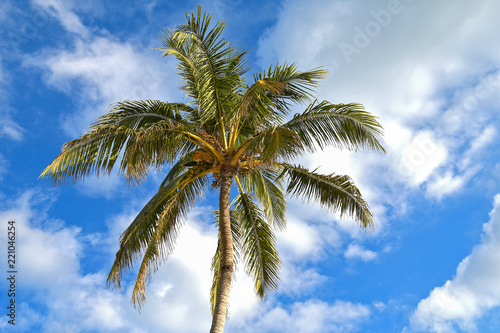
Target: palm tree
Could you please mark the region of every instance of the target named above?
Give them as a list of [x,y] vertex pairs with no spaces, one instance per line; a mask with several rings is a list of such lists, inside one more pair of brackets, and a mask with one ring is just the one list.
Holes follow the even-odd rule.
[[[140,308],[145,301],[146,282],[173,250],[175,240],[186,214],[207,190],[219,190],[219,209],[213,214],[218,230],[218,246],[212,261],[213,284],[210,292],[213,318],[211,332],[223,332],[227,313],[229,293],[236,261],[241,258],[248,274],[255,280],[255,291],[261,299],[278,287],[281,262],[276,247],[275,231],[286,228],[286,194],[317,202],[328,211],[350,216],[364,228],[373,227],[373,217],[367,204],[350,178],[342,175],[323,175],[292,163],[295,158],[328,146],[352,150],[364,148],[385,152],[380,142],[382,129],[376,118],[357,104],[334,104],[313,100],[314,89],[326,73],[322,68],[302,72],[293,64],[277,64],[253,75],[253,83],[247,84],[243,75],[248,71],[245,62],[247,51],[234,49],[221,35],[226,24],[219,22],[210,28],[211,15],[202,13],[199,6],[197,15],[187,13],[187,23],[160,33],[163,56],[173,55],[178,61],[178,68],[189,103],[173,103],[154,100],[126,101],[113,104],[108,112],[93,123],[84,135],[63,145],[62,152],[42,173],[40,177],[50,177],[57,185],[65,180],[78,181],[90,174],[109,174],[120,160],[118,168],[129,183],[140,183],[153,170],[168,166],[170,170],[156,193],[122,234],[119,248],[106,284],[120,286],[122,275],[133,267],[134,261],[142,256],[132,296],[133,304]],[[289,118],[290,107],[297,104],[308,104],[303,112]],[[230,202],[233,180],[240,192]]]

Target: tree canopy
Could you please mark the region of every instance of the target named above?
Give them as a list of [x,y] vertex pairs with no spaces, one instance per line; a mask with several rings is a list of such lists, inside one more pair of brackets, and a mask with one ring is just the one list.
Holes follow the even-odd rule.
[[[213,283],[210,293],[214,318],[211,332],[222,332],[227,311],[227,302],[235,261],[241,261],[249,275],[254,279],[256,292],[262,299],[270,292],[278,288],[281,263],[276,247],[275,232],[286,228],[286,195],[318,203],[330,212],[351,217],[364,228],[372,227],[374,219],[367,203],[351,179],[345,175],[323,175],[297,164],[296,158],[329,147],[352,150],[364,149],[385,152],[381,142],[382,128],[375,117],[357,103],[335,104],[315,99],[316,88],[327,73],[321,68],[300,72],[295,64],[286,63],[272,65],[266,70],[253,74],[253,80],[247,81],[247,51],[235,48],[221,36],[226,24],[219,22],[211,27],[211,15],[202,12],[200,6],[197,13],[186,14],[187,23],[160,33],[163,56],[175,56],[182,89],[189,101],[184,103],[153,100],[123,101],[112,105],[106,114],[96,120],[84,135],[65,144],[60,155],[44,170],[41,176],[51,178],[57,185],[65,180],[78,181],[91,174],[102,175],[118,169],[130,183],[140,184],[151,172],[169,168],[169,172],[155,194],[120,237],[120,246],[108,277],[108,285],[120,285],[124,273],[131,269],[136,261],[140,261],[132,297],[133,303],[141,308],[146,298],[146,282],[173,250],[175,241],[188,212],[203,196],[206,191],[220,191],[219,208],[214,214],[214,221],[219,231],[218,247],[212,261]],[[290,107],[303,104],[304,112],[290,116]],[[230,191],[235,183],[238,193],[231,201]]]

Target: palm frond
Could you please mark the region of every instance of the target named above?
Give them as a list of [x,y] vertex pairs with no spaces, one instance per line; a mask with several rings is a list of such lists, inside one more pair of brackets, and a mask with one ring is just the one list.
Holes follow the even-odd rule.
[[67,178],[71,181],[84,180],[87,175],[94,173],[98,176],[102,173],[109,174],[113,169],[117,161],[121,159],[119,171],[125,174],[128,182],[139,182],[145,178],[150,167],[160,168],[165,164],[175,160],[178,155],[182,155],[193,149],[194,145],[184,140],[181,129],[186,130],[191,127],[183,120],[181,110],[188,106],[177,103],[170,103],[155,101],[140,101],[134,102],[126,101],[112,106],[112,110],[98,119],[90,126],[88,132],[80,137],[65,144],[60,155],[41,173],[41,178],[50,177],[57,185]]
[[183,90],[191,97],[197,101],[200,110],[199,115],[202,123],[208,125],[211,131],[218,134],[224,147],[226,144],[226,131],[224,119],[228,117],[227,113],[232,110],[234,93],[241,85],[241,73],[245,73],[244,58],[247,52],[237,52],[220,36],[226,24],[218,22],[210,29],[211,15],[201,13],[201,7],[198,8],[198,14],[187,15],[187,24],[177,26],[173,31],[166,31],[161,37],[165,56],[171,54],[177,57],[179,61],[178,69],[184,80]]
[[105,126],[91,131],[78,138],[67,143],[63,146],[62,151],[44,170],[39,178],[51,178],[56,185],[60,184],[65,180],[69,179],[72,183],[78,180],[84,180],[87,175],[94,173],[98,176],[102,173],[109,174],[112,170],[119,157],[120,152],[128,139],[129,136],[133,136],[135,132],[121,127],[111,126]]
[[[364,228],[373,227],[373,216],[358,189],[348,176],[319,174],[289,163],[306,152],[329,146],[353,150],[364,148],[385,152],[381,142],[382,128],[375,117],[366,112],[360,104],[332,104],[326,101],[312,103],[319,80],[325,77],[326,71],[320,68],[302,72],[292,63],[277,64],[254,74],[252,83],[246,84],[247,51],[235,48],[222,36],[226,23],[211,24],[212,15],[203,13],[199,5],[197,13],[186,14],[187,23],[165,31],[159,36],[164,56],[174,56],[177,61],[177,69],[182,81],[181,89],[189,100],[187,104],[163,102],[155,100],[125,101],[111,105],[110,110],[92,124],[84,135],[65,144],[60,155],[44,170],[40,177],[51,178],[57,185],[65,180],[84,180],[88,174],[108,174],[114,170],[119,171],[129,183],[140,183],[153,170],[171,167],[156,194],[144,207],[120,237],[119,248],[107,280],[107,287],[120,286],[123,274],[132,269],[136,260],[140,260],[132,297],[132,304],[140,309],[146,299],[146,285],[151,276],[172,251],[184,217],[207,188],[211,173],[213,177],[212,189],[220,187],[219,204],[222,216],[227,217],[228,210],[233,243],[232,254],[228,226],[224,224],[224,245],[219,231],[219,243],[212,261],[213,280],[210,295],[215,327],[223,326],[226,314],[228,289],[218,290],[221,277],[223,288],[230,288],[231,260],[243,260],[246,271],[254,280],[256,293],[262,298],[278,287],[281,263],[276,247],[274,231],[286,228],[286,205],[283,182],[288,181],[287,194],[316,202],[330,211],[353,217]],[[309,105],[303,113],[288,121],[290,109],[297,104]],[[229,204],[231,177],[235,178],[241,193]],[[219,228],[219,213],[215,211],[215,222]]]
[[254,139],[254,143],[250,145],[249,150],[260,152],[259,159],[264,162],[279,161],[279,160],[284,161],[292,160],[299,156],[302,152],[302,150],[298,136],[292,131],[283,127],[274,127],[263,132],[259,137]]
[[135,101],[125,100],[125,101],[112,104],[108,112],[96,120],[90,127],[90,129],[97,128],[103,125],[112,125],[123,126],[130,129],[139,129],[146,128],[159,121],[166,120],[178,125],[188,125],[186,118],[195,110],[190,106],[183,103],[172,103],[155,100],[143,100]]
[[233,126],[238,135],[248,136],[253,134],[253,132],[262,130],[269,127],[282,125],[289,110],[290,103],[303,103],[311,99],[314,89],[317,85],[319,80],[325,76],[326,71],[318,69],[303,72],[299,72],[295,64],[286,64],[280,65],[270,66],[269,70],[254,74],[254,83],[247,88],[242,96],[236,115],[233,119],[239,125]]
[[260,168],[254,168],[250,173],[243,177],[243,183],[246,190],[251,194],[258,198],[267,219],[277,229],[281,231],[286,228],[286,215],[287,207],[284,192],[283,194],[281,182],[277,179],[279,175],[279,170],[271,168],[262,169]]
[[192,175],[185,173],[159,189],[158,193],[147,203],[134,220],[124,232],[120,238],[120,246],[107,280],[108,287],[116,284],[119,288],[122,275],[133,267],[133,263],[143,252],[143,259],[140,267],[133,294],[133,302],[140,307],[145,299],[145,286],[146,280],[158,267],[161,261],[165,260],[174,247],[175,239],[180,226],[180,221],[199,197],[203,194],[209,178],[204,174]]
[[341,216],[347,215],[351,217],[365,229],[369,227],[373,228],[374,223],[374,219],[367,203],[363,198],[359,190],[348,176],[331,174],[329,175],[324,175],[312,172],[300,166],[295,166],[286,164],[282,164],[284,171],[289,179],[289,184],[287,189],[287,193],[293,196],[300,197],[307,201],[313,200],[317,202],[324,208],[333,213],[339,212]]
[[289,64],[285,63],[281,65],[270,66],[268,71],[260,72],[254,74],[254,78],[255,82],[264,81],[272,81],[282,83],[281,87],[275,92],[271,91],[269,96],[273,101],[276,109],[285,115],[289,113],[288,102],[303,103],[309,100],[313,97],[314,89],[318,86],[319,80],[325,77],[327,73],[324,69],[316,69],[300,72],[295,64]]
[[299,138],[296,133],[289,129],[284,127],[278,127],[274,126],[267,129],[256,133],[241,143],[230,162],[234,164],[240,157],[244,160],[246,156],[257,159],[262,163],[273,163],[277,161],[289,161],[301,155],[304,151]]
[[301,140],[303,145],[310,151],[316,150],[316,144],[322,149],[327,146],[333,146],[339,148],[345,148],[351,150],[356,150],[360,148],[367,148],[381,152],[385,151],[380,141],[383,134],[383,130],[376,117],[365,111],[362,105],[353,103],[351,104],[332,104],[327,101],[319,103],[315,101],[301,114],[296,114],[293,119],[283,126],[296,132]]
[[275,96],[279,95],[285,88],[286,82],[277,81],[275,80],[268,79],[257,81],[247,88],[244,94],[241,98],[241,102],[237,111],[239,117],[234,120],[241,126],[244,124],[258,130],[263,128],[282,123],[285,118],[282,112],[276,108],[274,95]]
[[270,292],[277,290],[279,281],[279,271],[281,266],[281,262],[275,244],[275,237],[273,232],[268,223],[265,222],[264,214],[249,194],[241,193],[234,199],[234,212],[240,224],[241,232],[241,242],[244,258],[245,267],[248,274],[253,277],[255,284],[255,289],[258,296],[262,299]]
[[193,159],[194,151],[185,155],[178,160],[170,169],[170,170],[162,182],[159,188],[162,188],[166,186],[170,183],[186,170],[186,168],[185,164],[191,162]]

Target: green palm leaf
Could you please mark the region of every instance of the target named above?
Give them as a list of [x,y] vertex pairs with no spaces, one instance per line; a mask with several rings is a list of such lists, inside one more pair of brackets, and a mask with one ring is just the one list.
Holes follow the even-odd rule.
[[108,113],[97,119],[91,126],[92,129],[106,124],[111,125],[123,126],[130,129],[139,129],[146,128],[162,120],[167,120],[178,125],[186,125],[189,123],[184,120],[186,116],[196,111],[191,106],[181,103],[171,103],[154,100],[132,101],[127,100],[122,102],[112,104]]
[[170,170],[160,185],[160,189],[166,186],[173,181],[186,170],[186,168],[185,164],[191,162],[194,154],[194,152],[190,152],[179,159],[170,169]]
[[[128,101],[113,104],[106,114],[96,120],[84,135],[64,145],[61,153],[41,174],[41,178],[51,178],[57,185],[67,178],[72,181],[83,180],[90,174],[109,174],[115,167],[130,182],[140,183],[148,174],[167,166],[171,168],[156,193],[120,237],[120,245],[106,284],[120,286],[122,275],[132,268],[133,263],[142,257],[132,296],[132,303],[139,308],[145,303],[146,281],[172,251],[185,215],[206,190],[210,176],[213,181],[211,189],[220,189],[219,200],[220,217],[216,211],[215,222],[221,240],[212,261],[213,280],[211,295],[213,319],[211,332],[222,332],[227,314],[228,297],[236,261],[241,254],[246,271],[255,280],[255,290],[261,298],[278,287],[280,263],[273,229],[282,230],[286,227],[286,203],[282,182],[288,180],[287,194],[318,202],[329,211],[351,216],[363,227],[373,226],[373,217],[359,191],[348,176],[322,175],[288,163],[307,152],[330,146],[353,150],[364,148],[384,152],[381,142],[382,128],[375,117],[366,112],[360,104],[335,104],[313,101],[304,112],[287,121],[292,105],[311,103],[318,83],[327,73],[322,69],[299,71],[296,65],[287,63],[271,65],[268,70],[255,73],[251,85],[245,82],[247,51],[234,48],[223,37],[224,23],[211,24],[211,15],[202,12],[199,6],[198,12],[186,15],[187,22],[159,35],[164,56],[173,55],[178,61],[177,68],[188,103],[171,103],[154,100]],[[231,184],[234,177],[241,192],[230,205]]]
[[235,85],[240,79],[240,73],[244,72],[243,60],[244,54],[237,52],[220,36],[226,24],[218,23],[209,31],[209,26],[211,19],[211,15],[201,14],[201,7],[199,7],[197,16],[193,14],[187,17],[187,24],[177,26],[175,30],[165,32],[161,37],[163,46],[164,56],[171,54],[177,57],[179,61],[178,69],[185,79],[183,88],[189,96],[197,100],[198,105],[203,112],[199,113],[201,122],[208,125],[213,133],[218,132],[220,139],[224,142],[223,147],[227,146],[224,121]]
[[136,281],[132,294],[132,303],[140,308],[146,302],[146,281],[151,278],[152,273],[158,269],[160,263],[166,260],[168,256],[173,250],[174,246],[181,224],[181,219],[186,217],[187,213],[194,203],[197,198],[202,194],[208,177],[204,176],[192,181],[176,192],[168,201],[164,207],[158,219],[154,234],[150,237],[148,245],[145,250]]
[[327,175],[318,174],[310,171],[300,166],[295,166],[286,164],[282,164],[285,172],[289,179],[289,184],[287,189],[287,193],[297,197],[301,197],[308,201],[313,200],[317,202],[324,208],[333,213],[340,212],[341,216],[346,215],[350,216],[364,228],[373,227],[373,223],[374,219],[367,203],[362,197],[359,190],[348,176],[331,174]]
[[140,101],[134,102],[127,101],[113,105],[109,113],[99,118],[90,127],[87,133],[79,138],[65,144],[60,155],[42,172],[41,177],[51,177],[55,183],[59,183],[68,178],[74,182],[78,180],[84,180],[87,175],[94,173],[98,176],[102,173],[109,174],[113,169],[118,159],[122,160],[119,171],[125,174],[128,181],[140,181],[145,178],[150,167],[158,168],[174,160],[180,154],[186,153],[194,148],[193,144],[184,140],[183,131],[188,130],[189,126],[182,118],[181,110],[187,110],[187,106],[177,103],[168,103],[156,101]]
[[144,207],[120,238],[120,247],[116,255],[116,259],[108,276],[107,286],[115,285],[119,287],[122,275],[133,267],[133,262],[144,252],[142,261],[133,295],[133,302],[140,307],[143,303],[145,298],[145,281],[158,266],[159,262],[165,259],[173,249],[175,240],[180,224],[180,219],[184,217],[199,196],[203,193],[208,181],[208,177],[204,175],[192,175],[185,173],[165,186],[160,188],[158,192]]
[[246,190],[251,194],[257,197],[264,211],[267,220],[271,222],[274,227],[281,231],[286,228],[286,213],[287,209],[285,196],[281,187],[281,182],[277,180],[279,174],[277,170],[272,168],[264,169],[256,168],[247,175],[243,177],[243,183]]
[[[255,82],[271,80],[272,81],[282,82],[281,88],[276,92],[271,91],[269,97],[275,102],[281,102],[282,104],[277,103],[276,106],[280,112],[286,115],[289,111],[286,102],[291,101],[295,103],[302,103],[307,101],[313,96],[314,90],[317,87],[319,80],[325,77],[327,72],[321,69],[317,69],[303,72],[300,72],[295,64],[289,64],[285,63],[281,65],[270,66],[268,71],[260,72],[254,74],[254,78]],[[283,107],[277,107],[281,105]]]
[[358,104],[332,104],[326,101],[320,103],[314,102],[301,114],[296,114],[293,119],[283,126],[296,132],[301,140],[303,145],[310,151],[316,151],[315,143],[322,149],[326,146],[331,146],[353,150],[361,148],[367,148],[381,152],[385,152],[380,140],[383,134],[382,128],[378,122],[376,117],[365,111],[362,105]]
[[241,103],[235,117],[237,124],[235,131],[239,134],[246,136],[252,135],[256,131],[260,131],[266,128],[283,124],[286,116],[289,112],[289,103],[304,103],[312,98],[313,89],[317,86],[319,80],[326,75],[326,71],[319,69],[303,72],[299,72],[295,64],[286,64],[280,65],[270,66],[269,70],[254,74],[254,83],[248,87],[242,97]]
[[240,224],[241,232],[241,242],[243,250],[245,265],[247,273],[253,277],[255,281],[255,289],[258,296],[262,299],[270,292],[278,288],[281,261],[275,246],[275,237],[269,225],[265,222],[264,214],[256,203],[252,199],[250,195],[241,192],[234,200],[234,212]]
[[239,158],[245,159],[248,156],[258,159],[262,163],[267,164],[265,163],[271,164],[276,161],[289,161],[294,159],[303,153],[303,148],[300,142],[300,139],[296,133],[289,129],[281,126],[279,127],[274,126],[272,127],[257,133],[245,140],[237,150],[234,157],[232,157],[231,164]]

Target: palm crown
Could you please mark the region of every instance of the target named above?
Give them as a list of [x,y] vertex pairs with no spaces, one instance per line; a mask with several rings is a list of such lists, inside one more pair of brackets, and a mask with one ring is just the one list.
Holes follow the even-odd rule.
[[[187,15],[187,23],[160,34],[163,56],[172,55],[178,59],[178,71],[183,83],[182,88],[190,103],[172,103],[154,100],[128,101],[113,104],[108,113],[96,120],[84,135],[63,145],[62,153],[42,172],[42,177],[51,177],[57,184],[65,179],[82,180],[89,174],[110,173],[118,161],[120,170],[129,182],[140,183],[150,171],[166,166],[171,168],[156,194],[144,207],[120,238],[120,246],[108,278],[108,285],[120,285],[122,274],[131,268],[134,262],[142,257],[132,297],[133,303],[140,307],[145,300],[145,282],[173,250],[176,237],[186,214],[207,189],[220,189],[219,208],[214,214],[219,231],[218,247],[212,261],[213,281],[211,296],[213,316],[212,332],[222,331],[227,309],[227,300],[235,260],[240,258],[249,274],[254,278],[256,292],[261,298],[278,287],[280,259],[276,249],[274,231],[286,228],[286,194],[313,200],[330,211],[350,216],[364,228],[373,226],[373,217],[365,200],[349,177],[335,174],[323,175],[292,163],[294,159],[306,153],[329,146],[352,150],[364,148],[384,152],[381,142],[382,128],[375,118],[358,104],[334,104],[313,100],[314,89],[327,72],[321,69],[300,72],[294,64],[277,64],[253,75],[253,82],[249,85],[243,77],[248,70],[245,62],[247,51],[237,50],[221,37],[225,24],[219,22],[210,28],[210,15],[199,13]],[[289,117],[290,105],[307,104],[304,112]],[[230,191],[234,179],[240,193],[230,202]]]

